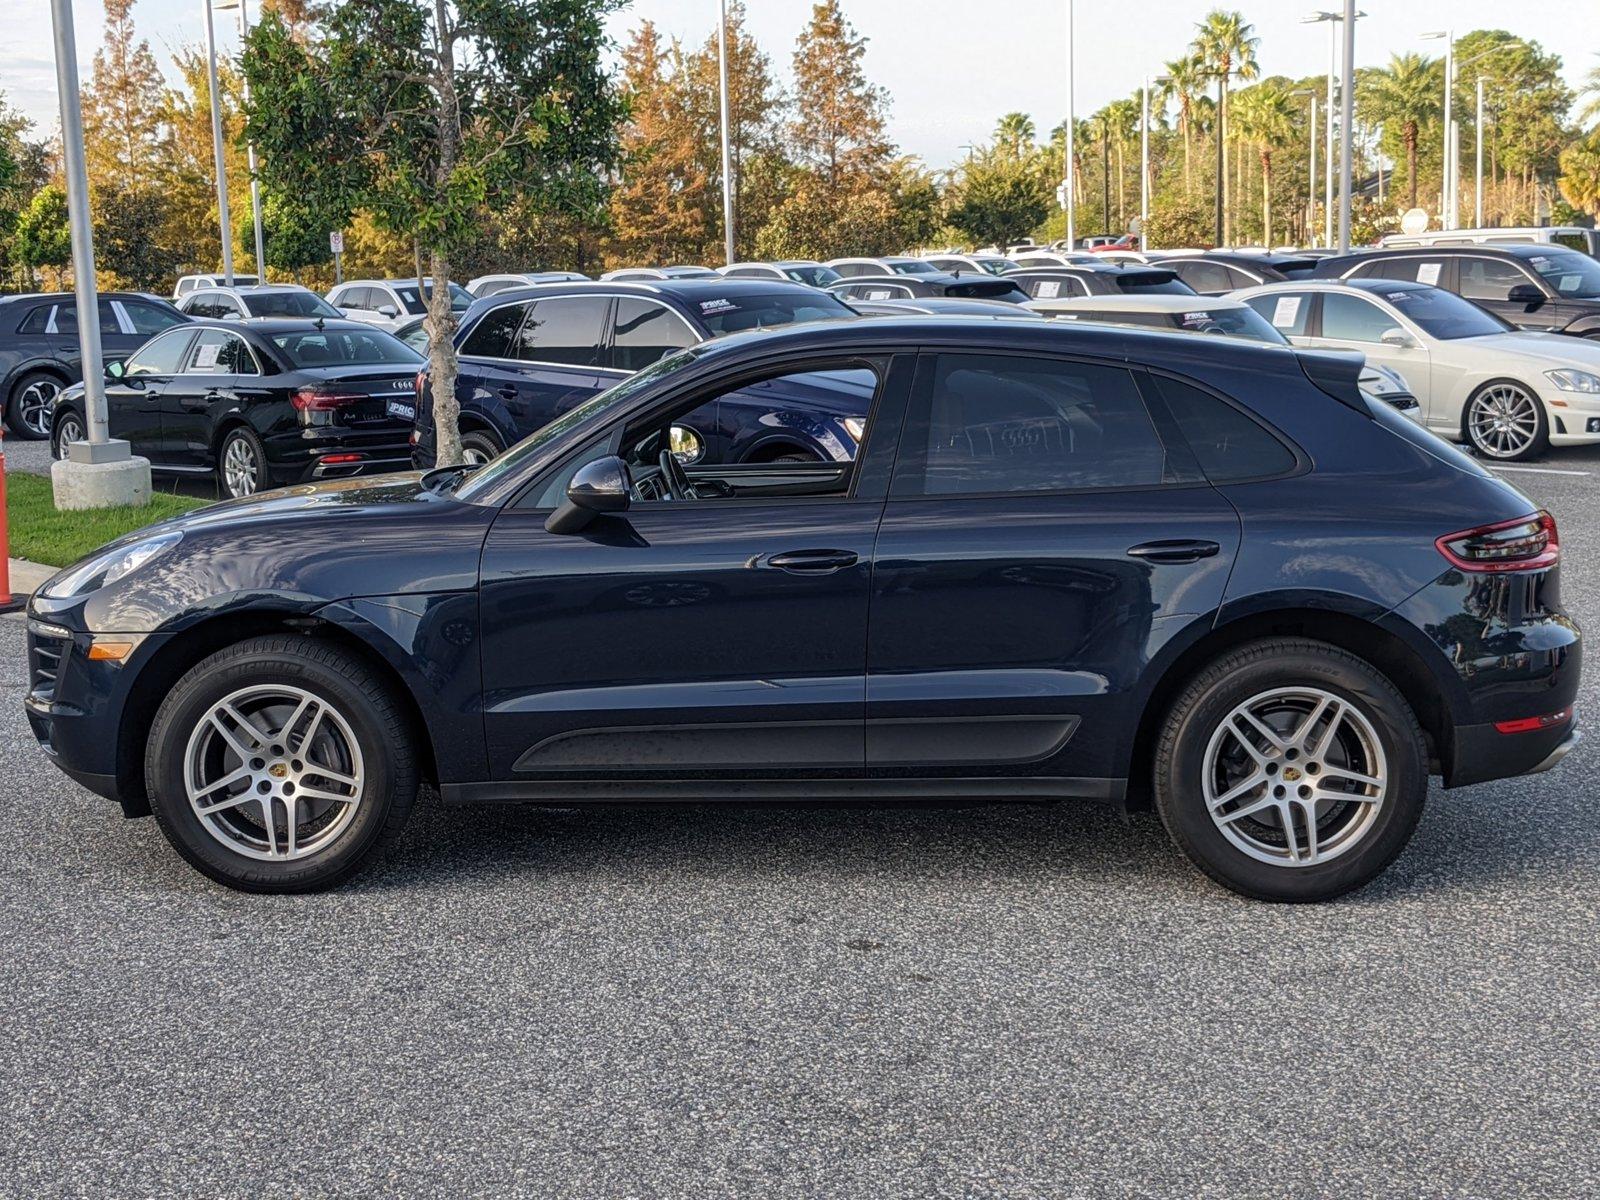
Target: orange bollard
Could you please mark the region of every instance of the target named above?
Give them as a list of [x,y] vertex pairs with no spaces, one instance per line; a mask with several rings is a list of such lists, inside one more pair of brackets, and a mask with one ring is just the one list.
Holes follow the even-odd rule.
[[11,593],[9,575],[9,543],[8,512],[6,502],[4,445],[3,430],[0,430],[0,612],[9,611],[20,606],[15,601]]

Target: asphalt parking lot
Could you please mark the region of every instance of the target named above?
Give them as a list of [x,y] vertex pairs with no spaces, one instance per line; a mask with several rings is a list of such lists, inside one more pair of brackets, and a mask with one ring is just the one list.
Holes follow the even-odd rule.
[[[715,1197],[1593,1197],[1600,1172],[1600,829],[1593,785],[1600,738],[1581,745],[1554,774],[1433,796],[1412,847],[1377,885],[1331,906],[1286,908],[1248,903],[1210,886],[1181,860],[1151,816],[1123,820],[1096,807],[838,807],[419,810],[395,855],[349,890],[308,898],[247,898],[213,886],[176,859],[151,821],[130,822],[48,766],[25,731],[21,625],[0,619],[0,931],[0,1121],[0,1195]],[[1560,455],[1506,477],[1556,514],[1565,545],[1565,599],[1583,624],[1600,630],[1600,450]],[[1579,712],[1597,714],[1593,663]]]

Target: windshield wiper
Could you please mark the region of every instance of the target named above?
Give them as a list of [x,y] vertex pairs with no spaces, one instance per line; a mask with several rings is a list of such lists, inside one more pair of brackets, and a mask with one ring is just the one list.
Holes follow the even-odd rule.
[[424,473],[420,482],[425,490],[439,494],[451,494],[468,474],[482,465],[478,463],[436,467]]

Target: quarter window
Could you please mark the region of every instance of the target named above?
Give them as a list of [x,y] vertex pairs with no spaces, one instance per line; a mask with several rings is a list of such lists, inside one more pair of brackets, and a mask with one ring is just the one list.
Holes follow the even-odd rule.
[[514,340],[513,357],[524,360],[576,366],[599,366],[604,317],[610,301],[602,297],[564,297],[536,301]]
[[1226,402],[1191,385],[1163,377],[1157,380],[1160,391],[1208,480],[1214,484],[1281,475],[1293,469],[1296,458],[1290,450],[1252,418]]
[[1017,356],[950,354],[937,356],[925,396],[915,405],[903,441],[892,490],[899,495],[942,495],[1044,492],[1150,486],[1169,481],[1166,452],[1129,372],[1117,367]]
[[695,344],[695,339],[682,319],[662,304],[630,297],[617,300],[611,366],[631,372],[640,370],[672,352]]

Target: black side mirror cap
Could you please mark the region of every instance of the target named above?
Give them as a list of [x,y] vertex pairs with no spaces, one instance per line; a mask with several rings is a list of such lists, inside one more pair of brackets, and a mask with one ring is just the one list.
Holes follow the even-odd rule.
[[1526,305],[1536,305],[1542,303],[1546,298],[1540,288],[1530,283],[1524,283],[1511,286],[1507,296],[1508,302]]
[[553,534],[567,534],[579,532],[597,515],[619,513],[629,509],[633,492],[631,474],[625,462],[614,454],[585,464],[575,472],[567,488],[565,501],[552,512],[545,525],[547,531]]

